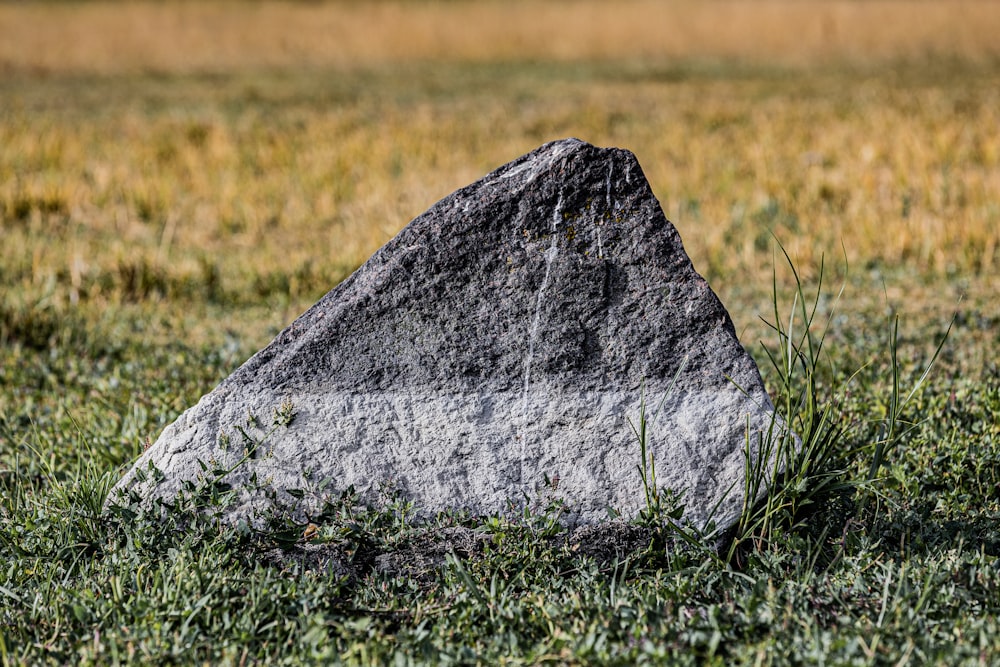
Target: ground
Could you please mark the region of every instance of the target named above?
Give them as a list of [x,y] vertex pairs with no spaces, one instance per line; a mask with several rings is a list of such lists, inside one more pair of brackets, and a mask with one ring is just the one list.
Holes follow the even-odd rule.
[[[174,662],[670,663],[991,664],[1000,660],[997,521],[1000,517],[1000,312],[995,302],[1000,241],[1000,70],[993,3],[779,2],[696,4],[560,2],[387,1],[368,3],[14,3],[0,6],[0,549],[0,656],[4,664]],[[343,502],[310,527],[278,525],[263,535],[222,528],[196,510],[224,500],[224,493],[195,495],[162,522],[128,511],[102,512],[106,490],[158,432],[435,200],[544,142],[568,136],[633,150],[691,256],[731,312],[742,342],[758,361],[772,395],[824,444],[765,510],[723,544],[679,529],[673,499],[606,539],[565,534],[547,513],[514,521],[445,515],[423,526],[394,498],[372,511]],[[765,321],[802,333],[796,287],[818,296],[812,333],[824,347],[793,375],[782,369],[781,338]],[[919,380],[947,332],[947,339],[924,383]]]

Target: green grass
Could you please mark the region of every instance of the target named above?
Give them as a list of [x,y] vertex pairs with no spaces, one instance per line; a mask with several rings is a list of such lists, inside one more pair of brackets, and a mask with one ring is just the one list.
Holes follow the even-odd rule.
[[[754,66],[577,64],[469,65],[282,74],[6,78],[0,81],[0,359],[0,655],[3,664],[212,663],[439,663],[992,664],[1000,661],[1000,365],[1000,316],[995,305],[997,144],[995,134],[996,66],[947,63],[889,71],[830,67],[807,72]],[[135,511],[100,512],[109,485],[161,430],[434,199],[548,139],[573,135],[634,149],[696,263],[722,297],[777,403],[809,446],[786,477],[716,553],[714,539],[676,530],[678,499],[653,484],[646,522],[616,525],[604,536],[562,533],[545,513],[516,521],[448,515],[423,526],[397,498],[374,510],[357,507],[348,496],[308,527],[277,525],[263,535],[220,526],[199,509],[224,499],[197,495],[160,523]],[[837,256],[842,243],[852,270],[825,267],[838,287],[817,289],[822,256]],[[785,244],[800,273],[798,280],[774,256],[770,230]],[[933,371],[905,403],[935,355],[947,333]]]
[[[803,396],[789,416],[835,423],[838,433],[820,446],[829,458],[785,481],[802,485],[771,497],[811,500],[739,530],[743,542],[717,556],[711,541],[683,540],[668,522],[645,521],[632,529],[619,524],[606,543],[562,531],[550,515],[529,516],[517,521],[445,515],[427,524],[413,521],[412,507],[388,497],[383,508],[360,509],[347,497],[316,519],[313,540],[303,540],[304,527],[278,525],[263,535],[221,526],[210,515],[211,497],[194,497],[160,522],[137,509],[101,513],[103,499],[121,466],[137,454],[147,434],[163,425],[250,350],[142,342],[143,311],[123,311],[115,322],[59,319],[45,345],[13,336],[3,349],[2,496],[0,503],[0,653],[5,664],[153,662],[384,664],[394,662],[633,664],[637,662],[891,664],[903,661],[986,665],[1000,659],[999,447],[1000,371],[995,365],[959,374],[962,360],[943,354],[941,366],[906,405],[899,390],[918,382],[935,352],[897,334],[881,311],[861,320],[869,339],[848,347],[830,309],[830,328],[792,333],[824,303],[805,291],[776,297],[779,330],[767,359],[775,361],[776,398]],[[872,451],[893,412],[902,425],[877,479],[870,480]],[[988,323],[968,318],[956,321],[951,344]],[[788,373],[778,355],[791,351],[807,378]],[[918,332],[916,340],[941,340],[947,321]],[[36,317],[43,327],[47,311],[37,307],[5,318]],[[660,495],[662,516],[677,516],[670,498]],[[808,425],[792,421],[808,441]]]

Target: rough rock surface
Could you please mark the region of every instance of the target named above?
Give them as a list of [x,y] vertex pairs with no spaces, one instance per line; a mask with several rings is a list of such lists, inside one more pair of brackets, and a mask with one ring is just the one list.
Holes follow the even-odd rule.
[[[642,402],[647,406],[648,442],[659,484],[683,493],[689,520],[702,524],[717,503],[716,523],[726,526],[741,509],[747,437],[754,445],[771,424],[773,409],[755,365],[740,344],[726,310],[687,257],[676,229],[667,221],[633,154],[621,149],[601,149],[574,139],[544,145],[436,203],[169,427],[116,487],[146,498],[171,498],[185,481],[228,470],[224,480],[238,491],[228,516],[255,520],[275,506],[303,517],[351,486],[369,503],[388,487],[414,502],[422,513],[458,507],[477,513],[504,513],[561,499],[570,522],[590,523],[607,517],[607,507],[632,516],[645,504],[636,434]],[[291,424],[271,427],[272,416],[283,404],[295,413]],[[153,464],[163,475],[136,474]]]

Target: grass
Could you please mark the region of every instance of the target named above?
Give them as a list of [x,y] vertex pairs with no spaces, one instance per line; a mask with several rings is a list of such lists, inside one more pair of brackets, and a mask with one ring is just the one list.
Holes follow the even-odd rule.
[[785,63],[906,58],[995,59],[1000,52],[993,29],[999,10],[991,4],[967,0],[921,3],[915,8],[889,0],[870,0],[864,3],[841,0],[791,4],[781,0],[721,0],[708,4],[685,0],[665,4],[654,0],[624,0],[613,5],[595,0],[572,0],[568,3],[488,0],[379,0],[373,3],[341,0],[319,3],[258,2],[250,6],[232,0],[166,4],[145,0],[125,4],[105,0],[76,5],[71,12],[52,2],[6,3],[0,7],[0,68],[38,72],[179,72],[312,66],[351,66],[419,61],[441,62],[552,61],[700,58],[765,59]]
[[[482,663],[786,662],[873,663],[915,662],[989,664],[997,658],[998,551],[997,412],[1000,408],[1000,377],[995,366],[978,376],[931,381],[902,414],[911,427],[886,455],[886,476],[865,488],[843,483],[869,477],[870,455],[894,402],[893,329],[875,349],[885,357],[849,377],[845,389],[831,396],[830,386],[843,386],[835,367],[855,361],[832,346],[816,377],[817,403],[847,429],[833,442],[836,461],[797,478],[808,486],[776,497],[812,498],[814,505],[749,531],[737,558],[716,557],[711,542],[681,539],[668,522],[634,536],[622,527],[604,544],[577,533],[565,534],[547,514],[514,521],[444,515],[427,525],[412,521],[410,506],[390,497],[379,509],[360,509],[348,495],[308,526],[276,526],[270,533],[254,534],[220,526],[205,512],[220,496],[195,496],[162,521],[149,521],[138,508],[101,514],[102,500],[118,469],[112,461],[134,456],[157,409],[170,414],[163,401],[184,393],[186,371],[197,365],[210,380],[232,363],[211,350],[191,351],[185,345],[111,350],[84,328],[76,338],[39,354],[21,353],[17,388],[34,401],[53,393],[47,374],[64,367],[77,373],[59,380],[61,410],[4,414],[3,436],[16,450],[6,456],[0,542],[7,556],[0,585],[4,662],[328,662],[377,665],[392,661]],[[101,356],[113,354],[129,373],[110,373]],[[116,397],[121,403],[88,408],[95,395]],[[836,493],[822,486],[830,469],[838,471]],[[660,494],[662,516],[679,518],[675,508]],[[903,383],[920,381],[922,370],[901,370]],[[777,344],[803,348],[786,328]],[[85,360],[82,368],[65,357]]]
[[[290,295],[302,306],[357,265],[429,203],[552,137],[577,134],[598,144],[632,146],[699,267],[711,278],[752,270],[763,284],[769,281],[768,228],[779,232],[799,266],[816,266],[822,249],[835,253],[844,243],[851,265],[881,270],[907,268],[922,276],[988,279],[995,274],[998,240],[995,193],[1000,146],[995,135],[997,76],[990,68],[915,67],[902,71],[831,69],[799,75],[795,71],[737,70],[653,66],[513,65],[411,66],[396,70],[148,78],[144,77],[3,81],[5,154],[0,160],[0,207],[4,212],[3,278],[9,284],[29,284],[37,292],[52,282],[60,299],[108,298],[132,302],[150,295],[223,297],[228,285],[253,283],[253,299]],[[518,99],[518,115],[505,114],[501,100]],[[318,262],[315,247],[327,248],[330,259]],[[242,262],[222,261],[225,253],[239,253]]]
[[[544,40],[563,3],[517,3],[503,40],[480,36],[464,45],[422,37],[433,26],[496,10],[499,4],[395,2],[281,5],[301,40],[283,52],[276,4],[256,3],[252,12],[212,3],[37,3],[0,5],[0,555],[0,660],[1,664],[190,663],[431,663],[992,664],[1000,660],[1000,452],[997,281],[1000,80],[989,3],[919,4],[938,28],[930,37],[911,5],[892,3],[753,3],[725,32],[702,5],[665,4],[653,22],[649,3],[625,2],[621,19],[583,1],[575,3],[573,39]],[[545,512],[513,521],[445,515],[423,526],[397,497],[365,510],[348,494],[310,526],[277,525],[263,535],[221,526],[196,509],[224,497],[196,496],[161,523],[136,512],[99,512],[108,486],[160,430],[433,201],[548,139],[571,136],[633,149],[698,268],[726,303],[776,402],[812,448],[717,553],[711,540],[675,529],[683,500],[652,484],[647,522],[619,525],[604,536],[562,532]],[[381,42],[363,30],[380,11],[389,31],[413,24],[413,41]],[[341,52],[322,39],[333,10],[352,28]],[[242,28],[205,41],[198,26],[222,16]],[[780,37],[821,31],[825,15],[836,29],[828,42]],[[101,55],[110,28],[129,59]],[[161,29],[151,34],[124,29],[152,17]],[[776,236],[791,262],[774,259]],[[664,39],[662,25],[687,26]]]

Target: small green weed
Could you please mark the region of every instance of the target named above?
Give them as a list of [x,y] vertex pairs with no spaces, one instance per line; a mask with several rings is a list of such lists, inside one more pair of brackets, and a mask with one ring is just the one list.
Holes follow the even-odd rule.
[[679,366],[651,418],[647,417],[644,390],[640,402],[640,409],[636,424],[629,418],[629,424],[638,442],[640,457],[640,462],[637,467],[641,478],[645,499],[645,506],[640,511],[638,519],[642,522],[655,525],[666,519],[679,520],[683,512],[683,507],[679,505],[679,499],[674,497],[669,489],[661,489],[657,483],[655,457],[649,447],[649,437],[648,428],[673,390],[679,378],[687,365],[688,357],[685,357]]

